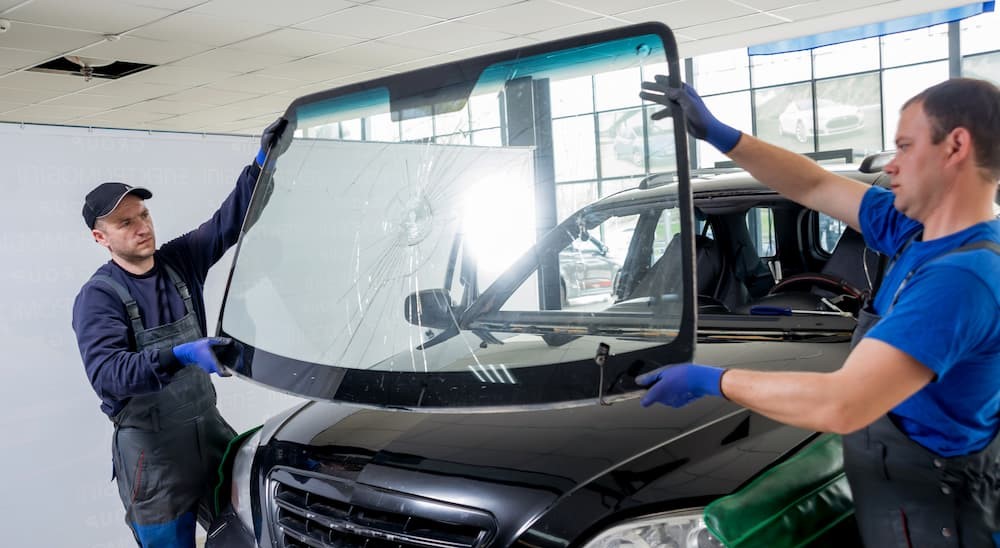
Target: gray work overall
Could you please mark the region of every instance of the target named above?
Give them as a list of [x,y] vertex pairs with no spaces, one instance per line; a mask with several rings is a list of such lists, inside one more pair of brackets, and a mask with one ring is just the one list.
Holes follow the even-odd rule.
[[[994,547],[993,534],[1000,529],[997,504],[1000,499],[1000,436],[996,436],[987,447],[978,452],[956,457],[941,457],[913,441],[897,427],[890,415],[885,415],[866,428],[843,437],[845,469],[852,491],[858,526],[865,545],[870,548],[909,547]],[[856,346],[864,336],[882,318],[866,305],[860,313],[851,346]],[[977,242],[947,252],[923,264],[953,253],[986,248],[1000,254],[1000,246],[992,242]],[[895,305],[901,290],[921,265],[908,274],[897,290],[889,309]]]
[[[126,521],[141,540],[143,526],[171,523],[187,512],[198,515],[199,503],[203,511],[210,511],[218,466],[228,443],[236,434],[216,409],[216,392],[208,374],[202,368],[189,366],[180,369],[160,391],[131,397],[120,412],[114,416],[113,461],[120,496],[126,511]],[[173,269],[164,264],[166,272],[184,300],[186,315],[176,322],[144,330],[137,304],[124,286],[106,276],[94,277],[113,287],[125,305],[136,340],[136,350],[169,348],[202,337],[188,288]]]

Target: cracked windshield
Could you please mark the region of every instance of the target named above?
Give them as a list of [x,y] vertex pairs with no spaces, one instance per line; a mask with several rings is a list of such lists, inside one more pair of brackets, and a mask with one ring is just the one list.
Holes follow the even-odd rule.
[[677,337],[683,303],[677,191],[668,175],[663,186],[637,189],[648,174],[676,171],[673,118],[654,123],[648,116],[658,109],[639,100],[640,82],[669,70],[660,36],[652,34],[510,59],[488,57],[305,97],[288,110],[294,138],[279,147],[253,202],[228,289],[222,324],[224,333],[260,351],[317,366],[411,373],[456,372],[485,383],[516,384],[522,371],[532,366],[594,359],[599,342],[613,341],[613,353],[665,344]]

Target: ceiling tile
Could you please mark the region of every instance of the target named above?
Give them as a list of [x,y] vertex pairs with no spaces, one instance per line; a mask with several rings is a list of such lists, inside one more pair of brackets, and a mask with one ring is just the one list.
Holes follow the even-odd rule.
[[481,14],[464,18],[463,22],[513,34],[528,34],[541,31],[546,29],[576,23],[595,18],[594,14],[570,7],[546,2],[525,2],[504,7]]
[[38,65],[56,56],[50,52],[4,48],[0,48],[0,72],[4,72],[7,69],[16,69]]
[[36,89],[63,92],[73,92],[97,86],[103,81],[99,79],[93,79],[88,82],[81,77],[68,74],[56,74],[23,71],[11,74],[0,79],[0,85],[23,89]]
[[[251,131],[243,131],[249,124],[253,124],[253,127],[257,127],[257,122],[250,120],[239,120],[241,121],[225,122],[212,124],[211,132],[216,133],[236,135],[247,135],[249,139],[256,140]],[[260,125],[260,130],[256,131],[258,137],[261,132],[261,130],[267,126],[270,122]],[[170,121],[156,122],[156,124],[166,124]]]
[[143,102],[141,105],[142,110],[150,112],[175,115],[186,114],[212,109],[214,105],[194,102],[180,102],[158,99]]
[[164,84],[191,87],[198,86],[225,79],[237,75],[237,73],[217,70],[167,65],[153,68],[134,75],[128,76],[128,81],[133,83]]
[[351,84],[373,80],[396,74],[399,72],[384,70],[372,70],[343,77],[326,82],[331,88],[334,88],[344,86]]
[[171,42],[126,36],[117,41],[105,42],[82,50],[77,54],[108,60],[119,60],[150,64],[160,65],[212,49],[211,46],[183,41],[177,41]]
[[214,120],[227,121],[243,120],[256,117],[268,117],[273,121],[285,112],[287,105],[278,106],[253,103],[241,103],[226,107],[222,107],[226,110],[213,109],[210,113],[210,115],[219,117]]
[[441,19],[360,5],[296,26],[296,28],[343,35],[367,38],[378,38],[405,31],[419,28],[435,23]]
[[259,93],[250,93],[237,91],[216,89],[205,87],[197,87],[181,91],[177,93],[162,97],[163,100],[168,101],[203,103],[213,105],[224,105],[258,97]]
[[448,19],[464,16],[519,2],[522,0],[422,0],[418,2],[411,0],[376,0],[369,3],[370,6],[393,9],[422,15]]
[[104,110],[116,108],[127,105],[136,101],[136,99],[125,97],[85,93],[73,93],[45,102],[45,104],[52,104],[73,107],[92,107]]
[[222,17],[189,11],[177,14],[142,28],[129,35],[173,42],[192,42],[220,46],[237,42],[275,30],[277,26],[245,21],[234,22],[232,18]]
[[696,25],[758,13],[752,9],[734,4],[726,3],[724,12],[720,12],[720,7],[718,3],[701,0],[681,0],[667,5],[623,13],[621,16],[632,22],[657,21],[662,21],[674,30],[680,29]]
[[31,24],[14,22],[8,31],[0,34],[0,48],[22,49],[60,53],[69,51],[97,43],[104,42],[105,38],[99,33],[81,31],[66,29],[59,29]]
[[534,45],[538,43],[537,41],[526,37],[515,37],[510,39],[484,44],[454,52],[452,54],[461,59],[469,58],[489,53],[497,52]]
[[683,30],[684,34],[692,37],[696,39],[701,39],[729,35],[733,33],[762,28],[779,24],[784,22],[777,18],[763,13],[757,13],[757,14],[729,19],[722,21],[717,21],[707,24],[688,27]]
[[145,123],[170,117],[161,113],[156,113],[138,110],[130,107],[120,109],[102,112],[89,116],[82,117],[76,120],[77,123],[88,124],[97,119],[117,125],[126,127],[133,126],[143,127]]
[[492,30],[460,22],[446,22],[426,28],[387,37],[380,41],[407,47],[411,45],[417,45],[421,48],[443,53],[474,46],[487,42],[497,41],[512,37],[511,34]]
[[63,0],[34,0],[5,14],[4,18],[36,24],[91,31],[98,33],[118,34],[157,20],[172,14],[171,10],[125,4],[117,0],[87,0],[83,3]]
[[292,100],[304,94],[300,94],[290,99],[283,96],[275,95],[271,95],[254,98],[234,103],[234,106],[244,109],[249,113],[273,113],[276,115],[284,112]]
[[375,41],[365,43],[352,46],[330,53],[317,56],[312,59],[354,66],[363,68],[379,68],[395,64],[412,61],[432,56],[437,53],[426,49],[407,47]]
[[156,98],[178,92],[188,86],[157,84],[153,84],[141,82],[131,82],[127,77],[123,79],[107,82],[98,87],[92,88],[90,92],[96,94],[133,98],[137,100],[142,100]]
[[211,89],[219,89],[261,94],[278,92],[302,86],[304,82],[292,79],[267,76],[258,74],[246,74],[215,82],[207,87]]
[[2,114],[9,111],[16,110],[22,108],[27,105],[23,103],[16,103],[12,102],[0,101],[0,119],[4,119],[3,118]]
[[266,116],[243,120],[238,123],[243,125],[241,130],[234,130],[239,133],[250,135],[259,136],[262,132],[270,123],[274,121],[273,119]]
[[359,42],[359,38],[344,36],[336,36],[317,32],[295,29],[280,29],[271,33],[239,42],[230,46],[234,49],[289,56],[297,58],[306,57],[344,47]]
[[0,14],[2,14],[6,11],[20,4],[24,3],[24,0],[0,0]]
[[774,10],[772,14],[795,21],[817,17],[825,17],[830,16],[847,11],[853,11],[871,5],[871,2],[867,2],[859,0],[840,0],[834,4],[814,2],[800,2],[793,6]]
[[102,119],[98,116],[89,116],[87,117],[78,118],[64,123],[63,125],[86,128],[95,128],[118,129],[124,127],[131,129],[136,129],[130,124],[126,126],[120,123],[109,120]]
[[363,67],[356,65],[349,65],[324,60],[320,57],[314,57],[272,67],[253,73],[257,75],[294,79],[304,83],[319,82],[364,71]]
[[393,73],[399,73],[456,61],[460,60],[463,56],[454,55],[445,53],[434,56],[414,61],[393,65],[386,68]]
[[529,37],[543,42],[577,35],[581,34],[606,30],[623,26],[621,22],[606,18],[600,18],[580,23],[551,29],[531,34]]
[[[799,6],[811,4],[821,4],[820,0],[740,0],[740,3],[744,4],[750,7],[765,11],[784,8],[794,6]],[[824,4],[829,4],[829,2],[821,2]],[[865,3],[871,4],[870,1]]]
[[179,122],[186,121],[190,124],[192,128],[202,128],[222,122],[229,122],[251,118],[243,110],[226,107],[218,107],[220,108],[204,112],[179,115],[171,119],[170,122]]
[[10,88],[2,87],[5,79],[0,78],[0,101],[28,104],[32,104],[59,96],[64,94],[63,92],[47,90]]
[[205,0],[122,0],[123,2],[134,5],[153,7],[175,11],[179,11],[184,10],[205,2]]
[[91,115],[106,110],[95,107],[72,107],[49,104],[41,105],[30,105],[9,113],[13,118],[25,117],[35,119],[44,116],[53,116],[59,119],[67,119]]
[[[678,0],[617,0],[613,2],[609,2],[606,0],[560,0],[560,3],[577,7],[595,12],[601,14],[612,15],[630,11],[658,6],[663,6],[678,2]],[[800,1],[809,1],[807,0],[797,0]],[[718,4],[718,0],[714,1]]]
[[295,57],[261,53],[250,53],[244,50],[239,50],[231,48],[219,48],[173,62],[172,66],[190,67],[207,69],[224,68],[228,71],[241,73],[254,71],[276,65],[294,61]]
[[277,26],[289,26],[336,12],[355,5],[355,3],[342,0],[298,0],[282,3],[279,9],[275,4],[268,2],[249,2],[245,0],[214,0],[196,7],[193,11],[203,13],[223,16],[230,20],[248,21]]

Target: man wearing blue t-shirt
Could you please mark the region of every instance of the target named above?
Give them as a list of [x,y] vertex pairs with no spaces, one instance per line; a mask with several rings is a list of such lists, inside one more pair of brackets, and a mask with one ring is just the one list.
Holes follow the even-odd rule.
[[199,227],[157,248],[152,220],[143,200],[153,197],[150,191],[118,182],[102,183],[86,196],[82,215],[95,240],[110,251],[111,258],[82,287],[74,303],[72,322],[87,375],[101,402],[101,407],[114,424],[112,457],[119,493],[126,511],[126,520],[141,547],[195,547],[195,525],[199,509],[211,509],[217,469],[227,445],[235,433],[218,412],[210,374],[228,375],[217,360],[214,348],[230,343],[226,338],[208,338],[203,291],[208,270],[236,242],[268,150],[280,140],[286,121],[281,117],[264,131],[259,155],[241,174],[234,189],[213,216]]
[[993,205],[1000,176],[1000,90],[990,82],[956,78],[928,88],[903,105],[895,139],[896,156],[884,169],[891,182],[889,189],[874,187],[828,172],[807,158],[756,139],[718,121],[691,87],[670,88],[665,77],[656,81],[644,83],[643,98],[683,110],[690,133],[718,148],[760,181],[802,205],[838,218],[862,233],[868,246],[892,259],[878,294],[860,315],[852,351],[841,369],[830,373],[729,370],[692,364],[670,367],[636,379],[640,385],[652,385],[641,403],[679,406],[704,395],[722,396],[773,419],[803,428],[844,434],[845,467],[854,497],[858,524],[866,546],[999,546],[1000,435],[1000,222],[994,218]]

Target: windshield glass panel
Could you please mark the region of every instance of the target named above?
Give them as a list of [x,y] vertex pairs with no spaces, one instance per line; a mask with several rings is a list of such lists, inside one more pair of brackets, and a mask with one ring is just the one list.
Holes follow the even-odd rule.
[[[615,127],[596,133],[598,113],[590,96],[591,150],[578,150],[559,139],[559,110],[581,114],[553,96],[556,90],[617,75],[665,73],[669,67],[662,26],[648,25],[635,34],[610,33],[557,43],[556,47],[498,54],[300,98],[286,112],[291,129],[269,156],[246,221],[226,297],[220,331],[238,340],[246,351],[236,372],[302,395],[368,404],[430,407],[554,403],[600,396],[599,383],[525,396],[508,389],[527,382],[547,367],[589,368],[581,378],[592,377],[595,351],[602,343],[621,353],[655,348],[663,361],[686,358],[677,341],[685,321],[693,321],[685,296],[681,227],[690,198],[682,199],[679,185],[626,191],[589,204],[559,220],[557,163],[571,165],[581,157],[593,162],[602,138],[611,142],[625,130]],[[622,120],[641,155],[669,159],[666,171],[677,171],[678,160],[675,119],[643,120],[646,110],[631,108]],[[353,372],[397,374],[398,390],[344,385]],[[426,384],[432,377],[443,391],[478,385],[507,385],[483,398],[429,394]],[[403,393],[409,381],[424,384],[419,395]]]

